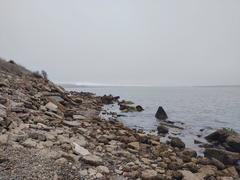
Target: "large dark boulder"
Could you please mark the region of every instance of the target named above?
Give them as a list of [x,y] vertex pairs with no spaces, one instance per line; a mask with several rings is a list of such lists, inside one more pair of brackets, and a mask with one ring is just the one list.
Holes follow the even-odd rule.
[[227,138],[226,141],[227,145],[230,146],[231,151],[238,152],[240,152],[240,135],[238,134],[234,135],[232,135]]
[[221,142],[225,142],[225,141],[227,138],[228,137],[231,135],[231,132],[226,129],[220,129],[216,131],[205,137],[207,141],[208,140],[209,142],[213,142],[213,141],[221,143]]
[[220,161],[224,164],[231,165],[236,165],[240,159],[240,154],[238,153],[236,153],[220,149],[214,148],[207,148],[204,153],[205,156],[209,158],[214,158]]
[[158,109],[158,110],[155,115],[156,118],[160,120],[164,120],[168,119],[168,118],[167,114],[163,108],[163,107],[160,106]]
[[240,152],[240,135],[234,131],[233,130],[225,129],[220,129],[205,137],[209,142],[213,142],[215,145],[219,145],[223,146],[227,150],[235,152]]

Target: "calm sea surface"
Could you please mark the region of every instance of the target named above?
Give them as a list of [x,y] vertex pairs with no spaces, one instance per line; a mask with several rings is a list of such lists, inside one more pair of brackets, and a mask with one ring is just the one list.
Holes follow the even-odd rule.
[[[121,117],[120,120],[128,126],[132,128],[142,128],[147,131],[156,129],[160,122],[154,118],[155,114],[159,106],[163,106],[169,117],[169,120],[180,123],[175,123],[185,129],[183,130],[172,129],[172,134],[176,135],[183,139],[189,147],[194,147],[194,139],[204,141],[204,139],[196,136],[201,136],[203,137],[214,130],[222,127],[231,128],[239,132],[240,132],[240,87],[97,87],[91,86],[93,87],[67,88],[70,90],[82,91],[95,93],[98,95],[110,94],[121,97],[121,99],[130,100],[144,107],[145,111],[138,113],[125,113],[126,117]],[[112,107],[108,105],[107,109],[119,112],[116,106]],[[201,133],[200,129],[206,129]],[[184,126],[180,124],[184,122]]]

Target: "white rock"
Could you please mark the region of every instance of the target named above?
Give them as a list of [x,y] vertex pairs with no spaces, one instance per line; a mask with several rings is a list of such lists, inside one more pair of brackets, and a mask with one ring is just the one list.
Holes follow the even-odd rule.
[[90,152],[86,149],[77,144],[78,143],[73,142],[72,144],[74,153],[75,153],[82,156],[90,155]]
[[48,102],[45,106],[47,109],[53,112],[57,112],[58,108],[58,106],[51,102]]

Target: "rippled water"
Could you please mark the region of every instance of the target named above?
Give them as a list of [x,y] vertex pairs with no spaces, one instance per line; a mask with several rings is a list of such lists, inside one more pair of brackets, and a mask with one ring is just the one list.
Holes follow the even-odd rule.
[[[134,128],[143,128],[146,130],[155,130],[159,124],[159,122],[154,116],[159,106],[163,106],[169,117],[169,120],[177,122],[183,122],[184,130],[181,131],[177,130],[172,132],[177,134],[186,142],[188,146],[194,147],[193,139],[197,139],[203,141],[203,138],[197,138],[197,134],[204,136],[214,130],[222,127],[231,128],[239,132],[240,132],[240,87],[81,87],[73,90],[93,92],[98,95],[111,94],[118,96],[118,95],[123,99],[134,101],[135,103],[144,106],[145,111],[138,113],[126,113],[126,117],[121,117],[121,120],[128,126]],[[200,129],[206,129],[201,133]]]

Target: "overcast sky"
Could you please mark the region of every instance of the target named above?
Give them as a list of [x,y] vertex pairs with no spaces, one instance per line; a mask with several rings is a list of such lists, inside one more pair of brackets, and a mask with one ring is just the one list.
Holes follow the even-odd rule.
[[71,82],[115,84],[154,85],[164,86],[187,85],[224,85],[240,84],[240,0],[234,0],[115,0],[0,0],[0,56],[7,59],[11,59],[33,70],[45,69],[54,82]]

